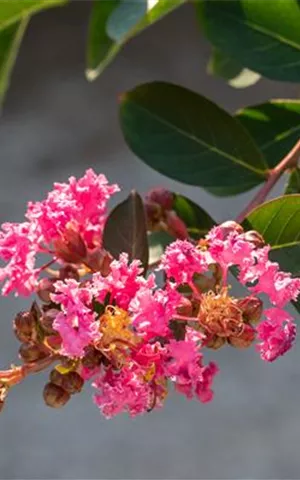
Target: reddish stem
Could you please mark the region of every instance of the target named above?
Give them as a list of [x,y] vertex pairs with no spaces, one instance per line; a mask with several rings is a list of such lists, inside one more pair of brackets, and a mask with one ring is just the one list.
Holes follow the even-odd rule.
[[300,155],[300,141],[299,139],[293,148],[281,161],[276,167],[270,170],[268,179],[262,187],[251,201],[246,207],[238,216],[236,220],[238,224],[243,221],[250,211],[252,211],[256,206],[260,205],[264,201],[271,190],[280,178],[284,172],[287,169],[297,165],[298,160]]
[[34,373],[37,373],[43,370],[53,363],[56,360],[60,357],[57,355],[51,355],[47,357],[36,362],[25,364],[21,366],[17,366],[7,370],[0,370],[0,385],[3,384],[8,386],[12,386],[20,382],[27,376]]

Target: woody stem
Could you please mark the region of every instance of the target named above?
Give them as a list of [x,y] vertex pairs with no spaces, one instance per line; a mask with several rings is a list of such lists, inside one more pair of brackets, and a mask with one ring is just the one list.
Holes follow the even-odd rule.
[[285,171],[289,168],[296,166],[300,155],[300,140],[299,140],[292,149],[280,162],[276,167],[269,171],[269,175],[267,180],[265,183],[255,196],[246,207],[238,216],[236,220],[238,224],[243,221],[250,211],[252,211],[256,206],[260,205],[264,201],[271,190],[280,178]]

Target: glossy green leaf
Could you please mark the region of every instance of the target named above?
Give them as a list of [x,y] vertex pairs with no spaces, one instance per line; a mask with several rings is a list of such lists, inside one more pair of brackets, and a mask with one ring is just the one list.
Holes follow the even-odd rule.
[[241,66],[240,64],[230,57],[226,55],[221,51],[217,49],[213,49],[213,52],[207,67],[208,73],[215,76],[218,76],[226,80],[229,85],[235,88],[246,88],[251,86],[255,84],[259,81],[261,77],[259,74]]
[[9,85],[10,76],[15,62],[21,41],[28,23],[29,17],[25,17],[21,21],[14,24],[0,31],[0,104],[3,99]]
[[143,0],[135,2],[127,0],[94,0],[90,20],[87,51],[87,66],[86,75],[89,80],[94,80],[115,57],[126,42],[131,38],[169,13],[176,8],[183,4],[186,0]]
[[237,118],[250,133],[263,153],[270,168],[276,166],[279,162],[292,148],[299,139],[300,133],[300,101],[296,100],[280,99],[276,99],[265,103],[245,108],[237,112]]
[[187,228],[189,235],[193,238],[198,239],[203,236],[216,224],[209,214],[198,205],[186,197],[178,194],[174,194],[174,201],[173,208],[179,217],[185,224]]
[[66,4],[69,0],[9,0],[0,2],[0,30],[4,29],[20,21],[26,17],[34,14],[40,11],[48,8]]
[[267,243],[272,245],[271,258],[279,263],[282,269],[290,272],[295,275],[300,276],[300,195],[289,195],[280,197],[265,203],[253,210],[247,217],[244,224],[247,229],[253,229],[261,233]]
[[300,193],[300,168],[298,167],[292,170],[289,176],[288,182],[286,186],[285,193],[287,195]]
[[148,234],[149,252],[149,266],[155,266],[159,261],[166,247],[175,240],[174,237],[163,231],[157,232],[152,232]]
[[134,259],[140,259],[146,271],[148,264],[148,245],[147,238],[146,221],[143,202],[138,192],[132,191],[126,200],[121,203],[114,208],[108,217],[104,230],[103,237],[103,242],[104,248],[110,252],[114,258],[118,258],[120,253],[124,252],[128,253],[130,261]]
[[218,48],[241,64],[271,79],[295,82],[300,81],[300,4],[298,0],[198,0],[196,6],[204,32],[214,47]]
[[139,86],[135,89],[124,94],[121,99],[120,114],[121,125],[126,141],[131,148],[147,165],[167,176],[188,184],[201,186],[214,194],[223,196],[236,194],[250,189],[264,180],[267,167],[260,152],[246,130],[232,117],[226,112],[206,98],[182,87],[162,82],[154,82]]

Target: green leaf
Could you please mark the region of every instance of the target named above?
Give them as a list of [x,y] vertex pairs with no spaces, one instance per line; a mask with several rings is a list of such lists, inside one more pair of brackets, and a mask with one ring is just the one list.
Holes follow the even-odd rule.
[[6,92],[9,85],[10,77],[17,55],[21,41],[28,23],[29,17],[24,17],[21,21],[8,27],[0,32],[0,105]]
[[300,276],[300,195],[297,194],[280,197],[265,203],[252,211],[245,220],[244,225],[247,229],[253,229],[259,232],[264,238],[266,242],[272,246],[271,254],[272,260],[277,261],[283,270],[286,270],[297,276]]
[[288,182],[286,186],[285,193],[287,195],[300,193],[300,168],[296,167],[291,171]]
[[198,205],[186,197],[178,194],[174,194],[174,198],[173,209],[185,224],[187,228],[189,235],[193,238],[198,239],[206,234],[216,223],[205,210],[204,210]]
[[295,82],[300,81],[300,5],[299,0],[199,0],[196,4],[201,24],[207,37],[215,47],[220,49],[226,54],[245,66],[271,79]]
[[280,161],[292,148],[299,139],[300,131],[300,100],[276,99],[265,103],[245,108],[237,112],[237,118],[250,133],[263,153],[270,168],[275,167]]
[[230,57],[226,55],[221,51],[217,49],[213,49],[213,52],[207,67],[208,73],[215,76],[218,76],[226,80],[228,84],[232,87],[237,88],[244,88],[249,87],[253,85],[259,81],[261,77],[259,74],[241,66],[240,64]]
[[293,301],[291,302],[296,310],[297,310],[299,314],[300,312],[300,298],[298,298],[297,301]]
[[135,89],[124,94],[121,99],[120,114],[121,126],[126,140],[131,149],[148,165],[166,176],[188,184],[201,186],[216,195],[224,196],[236,194],[250,189],[265,180],[267,166],[260,152],[249,135],[240,124],[240,123],[219,107],[204,97],[182,87],[162,82],[155,82],[139,86]]
[[114,258],[118,258],[120,253],[124,252],[128,253],[130,261],[134,259],[139,259],[146,271],[148,264],[148,248],[146,222],[143,202],[138,192],[132,191],[126,200],[121,203],[114,208],[108,217],[105,227],[103,237],[103,246],[112,254]]
[[45,9],[65,4],[69,1],[67,0],[9,0],[0,2],[0,30],[5,29],[10,26],[20,21],[26,17]]
[[159,261],[166,247],[176,239],[164,231],[160,231],[158,232],[152,232],[148,234],[149,252],[149,267],[156,265]]
[[86,75],[88,79],[92,81],[100,75],[107,65],[112,61],[123,46],[128,40],[169,13],[176,8],[183,4],[186,0],[150,0],[142,0],[135,2],[127,0],[95,0],[93,6],[90,19],[87,50],[87,66]]

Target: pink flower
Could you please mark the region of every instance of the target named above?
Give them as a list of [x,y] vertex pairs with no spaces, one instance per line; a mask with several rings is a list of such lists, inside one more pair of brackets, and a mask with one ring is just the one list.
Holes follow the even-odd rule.
[[227,272],[228,268],[233,265],[241,266],[246,258],[250,256],[254,246],[249,242],[243,239],[242,235],[235,231],[230,232],[229,234],[225,235],[221,225],[213,228],[206,237],[209,241],[209,252],[213,260],[220,265],[224,272]]
[[168,346],[169,362],[165,369],[167,374],[175,384],[177,390],[182,393],[188,398],[193,398],[194,394],[202,402],[207,402],[212,400],[213,396],[213,392],[211,388],[214,377],[218,372],[218,368],[216,364],[212,362],[207,366],[202,366],[202,356],[199,343],[203,339],[203,335],[187,327],[187,331],[185,340],[179,341],[171,340]]
[[133,417],[146,412],[151,404],[153,394],[153,390],[148,382],[144,382],[144,370],[136,364],[132,363],[133,364],[123,367],[121,371],[117,372],[110,369],[105,373],[97,378],[92,385],[99,391],[94,397],[95,402],[106,418],[110,418],[120,413],[127,412]]
[[296,335],[296,327],[291,316],[285,311],[278,308],[272,308],[265,310],[264,313],[267,319],[260,324],[257,328],[258,335],[258,339],[262,341],[256,346],[262,359],[271,362],[278,358],[280,356],[285,354],[293,345]]
[[93,282],[95,297],[101,304],[109,293],[110,295],[110,303],[115,302],[120,308],[127,309],[131,300],[142,286],[151,288],[154,284],[154,277],[150,276],[146,281],[142,275],[143,270],[139,260],[135,260],[129,263],[128,254],[124,253],[120,255],[119,260],[114,260],[110,265],[110,272],[108,276],[104,277],[99,273],[93,274]]
[[61,311],[56,317],[53,324],[53,328],[58,331],[62,339],[62,346],[61,351],[62,355],[73,357],[82,357],[84,354],[84,348],[88,346],[92,341],[100,338],[99,325],[96,319],[96,315],[92,310],[92,290],[88,284],[86,287],[81,287],[77,280],[69,279],[64,282],[60,281],[56,282],[55,287],[57,293],[52,294],[53,301],[61,306]]
[[180,303],[182,297],[175,289],[168,285],[165,290],[159,289],[154,292],[148,288],[141,288],[131,302],[129,307],[132,314],[133,324],[137,329],[140,334],[147,338],[153,338],[157,336],[168,336],[170,333],[169,324],[176,312],[176,309]]
[[191,282],[195,273],[202,273],[208,269],[208,263],[206,255],[187,240],[177,240],[169,245],[161,259],[161,264],[160,269],[164,270],[169,279],[173,279],[178,284],[188,283]]
[[267,295],[272,303],[278,307],[282,308],[289,302],[292,300],[296,300],[300,292],[300,278],[292,278],[290,273],[283,272],[279,270],[279,265],[275,262],[271,262],[268,258],[270,247],[268,246],[252,252],[252,259],[245,261],[240,273],[239,278],[242,283],[251,283],[256,282],[254,286],[249,289],[256,294],[263,293]]
[[38,246],[34,230],[28,222],[26,223],[3,223],[0,235],[0,257],[9,263],[4,267],[0,268],[0,282],[7,280],[2,290],[2,295],[8,295],[11,291],[16,290],[16,294],[29,295],[32,291],[36,283],[39,270],[34,268],[35,264],[35,256]]
[[[60,246],[71,241],[76,243],[77,252],[84,251],[86,246],[92,248],[101,246],[102,240],[102,234],[106,218],[106,205],[111,195],[119,190],[117,185],[109,185],[104,175],[97,176],[91,169],[86,171],[85,175],[78,180],[71,176],[68,184],[55,183],[53,191],[48,194],[46,200],[34,203],[30,202],[26,213],[27,223],[3,223],[0,235],[0,258],[9,263],[4,267],[0,269],[0,281],[7,280],[2,291],[3,295],[9,294],[12,290],[16,290],[16,294],[28,295],[34,291],[40,270],[35,268],[36,254],[53,254],[53,248],[56,242],[60,242]],[[56,251],[54,256],[59,256]]]
[[40,229],[45,243],[51,243],[54,239],[58,238],[62,235],[69,224],[75,226],[86,242],[90,246],[101,244],[101,238],[106,218],[106,212],[107,203],[110,197],[119,190],[118,185],[109,185],[106,178],[103,174],[98,175],[90,168],[81,179],[76,180],[75,176],[69,178],[69,183],[55,183],[53,191],[50,192],[45,200],[41,202],[29,203],[26,216],[30,222],[36,223]]

